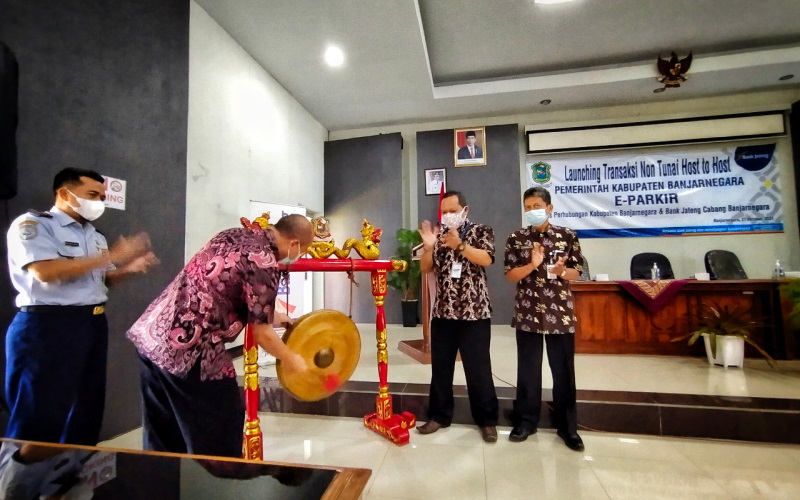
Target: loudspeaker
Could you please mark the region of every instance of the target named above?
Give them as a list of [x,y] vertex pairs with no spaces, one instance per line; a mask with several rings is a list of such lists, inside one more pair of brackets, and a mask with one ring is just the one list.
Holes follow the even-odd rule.
[[[793,103],[789,117],[790,125],[790,131],[793,154],[794,173],[795,183],[795,199],[800,199],[800,101]],[[797,211],[798,223],[800,226],[800,210]]]
[[0,199],[5,200],[12,198],[17,194],[17,183],[18,179],[17,160],[16,133],[18,122],[18,85],[19,69],[15,55],[4,43],[0,41]]

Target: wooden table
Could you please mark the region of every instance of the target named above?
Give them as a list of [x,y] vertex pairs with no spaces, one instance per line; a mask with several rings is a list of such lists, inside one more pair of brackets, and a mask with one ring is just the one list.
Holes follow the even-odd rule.
[[[576,337],[576,353],[619,354],[695,355],[703,352],[702,347],[688,346],[686,342],[671,343],[670,339],[696,329],[700,310],[704,304],[715,303],[721,305],[749,307],[754,318],[763,317],[770,325],[755,332],[755,340],[776,359],[792,359],[796,356],[795,343],[796,333],[786,319],[791,305],[781,301],[778,287],[782,282],[770,280],[703,281],[691,280],[660,310],[652,314],[617,282],[573,281],[570,286],[574,297],[578,326]],[[756,352],[747,350],[747,356],[759,356]]]
[[14,450],[24,446],[37,457],[35,466],[16,466],[7,461],[0,477],[0,498],[7,498],[9,484],[26,485],[27,498],[51,497],[61,487],[60,494],[51,498],[62,498],[61,494],[69,493],[94,500],[129,500],[173,498],[230,498],[234,491],[243,500],[265,498],[287,500],[356,500],[361,498],[371,473],[368,469],[273,462],[106,448],[39,443],[2,439],[2,446]]

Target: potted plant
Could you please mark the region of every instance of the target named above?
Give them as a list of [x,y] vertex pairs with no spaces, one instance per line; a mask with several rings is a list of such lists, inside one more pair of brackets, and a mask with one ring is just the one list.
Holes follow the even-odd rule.
[[417,325],[417,317],[419,294],[421,283],[420,262],[412,260],[413,249],[421,243],[421,237],[417,230],[405,229],[401,228],[396,233],[396,238],[398,242],[398,247],[395,255],[390,258],[397,260],[405,260],[408,264],[406,271],[389,273],[388,280],[388,285],[402,294],[403,327],[412,327]]
[[774,359],[755,342],[751,337],[752,332],[765,324],[752,318],[748,309],[740,306],[721,306],[713,302],[709,304],[703,304],[700,314],[698,328],[694,331],[671,340],[673,342],[689,339],[688,344],[692,345],[703,335],[708,360],[711,365],[732,366],[742,367],[744,356],[744,342],[750,344],[774,367]]
[[789,314],[789,319],[795,327],[800,328],[800,279],[794,278],[789,280],[780,286],[780,290],[784,296],[793,304],[793,307]]

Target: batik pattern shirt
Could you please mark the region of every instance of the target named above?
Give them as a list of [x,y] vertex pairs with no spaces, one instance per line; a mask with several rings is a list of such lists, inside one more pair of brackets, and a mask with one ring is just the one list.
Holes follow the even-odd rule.
[[235,228],[218,233],[195,255],[172,282],[147,309],[127,333],[127,337],[133,342],[140,353],[162,369],[172,374],[184,377],[199,359],[201,380],[215,380],[236,376],[230,356],[226,352],[225,343],[233,341],[247,323],[272,324],[280,271],[276,260],[277,250],[273,235],[269,231]]
[[508,238],[505,249],[504,268],[506,272],[530,263],[533,244],[538,243],[544,247],[544,261],[530,274],[517,283],[515,298],[515,308],[511,326],[519,330],[544,334],[555,334],[576,333],[576,323],[573,298],[568,281],[560,277],[548,280],[546,266],[555,263],[559,255],[559,251],[567,255],[565,266],[582,272],[582,257],[579,241],[575,232],[571,229],[550,224],[542,234],[531,226],[520,229],[512,233]]
[[[491,318],[491,308],[487,283],[486,268],[472,263],[457,251],[446,247],[442,242],[440,234],[434,247],[433,262],[437,283],[437,291],[433,317],[438,318],[462,320],[476,320]],[[458,229],[461,233],[468,226],[462,238],[462,242],[474,248],[487,251],[493,262],[495,253],[494,237],[493,230],[486,225],[472,224],[468,221]],[[463,265],[460,278],[452,278],[453,262],[459,262]]]

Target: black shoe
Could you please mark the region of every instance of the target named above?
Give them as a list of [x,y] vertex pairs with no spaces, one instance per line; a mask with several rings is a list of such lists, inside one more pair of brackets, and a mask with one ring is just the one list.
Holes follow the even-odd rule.
[[496,442],[498,438],[497,432],[495,426],[485,426],[480,428],[481,435],[484,441],[488,443],[492,443]]
[[515,426],[512,430],[509,436],[509,440],[512,442],[522,442],[526,440],[529,436],[534,434],[537,432],[536,429],[532,430],[526,427],[520,426]]
[[433,420],[429,420],[427,423],[417,428],[418,432],[423,435],[427,434],[431,434],[437,431],[442,428],[450,427],[450,424],[441,424]]
[[559,430],[556,434],[563,440],[567,447],[575,451],[584,451],[584,445],[581,438],[577,433],[569,434],[567,432]]

